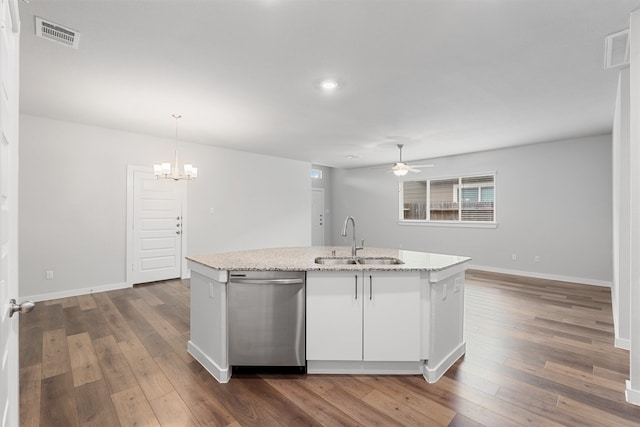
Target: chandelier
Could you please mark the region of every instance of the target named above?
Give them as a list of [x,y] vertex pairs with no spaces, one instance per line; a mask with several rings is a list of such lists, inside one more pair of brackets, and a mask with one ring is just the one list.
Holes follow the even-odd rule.
[[176,120],[175,143],[175,151],[174,162],[172,165],[170,162],[154,164],[154,173],[157,179],[171,179],[176,181],[181,180],[194,180],[197,176],[197,167],[195,167],[191,164],[185,164],[183,168],[184,175],[178,164],[179,157],[178,146],[178,121],[182,116],[178,114],[173,114],[172,116]]

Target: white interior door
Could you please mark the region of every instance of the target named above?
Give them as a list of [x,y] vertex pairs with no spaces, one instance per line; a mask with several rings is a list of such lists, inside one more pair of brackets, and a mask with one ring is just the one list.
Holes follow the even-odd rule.
[[314,188],[312,191],[312,246],[324,246],[325,224],[325,198],[324,189],[318,188]]
[[183,183],[162,179],[158,180],[149,168],[130,168],[129,172],[130,192],[130,198],[129,202],[132,213],[129,230],[131,251],[128,280],[130,284],[144,283],[181,277],[183,236],[185,222],[183,216]]
[[19,421],[18,316],[10,317],[9,300],[18,298],[18,256],[17,245],[18,223],[17,219],[18,193],[18,146],[18,102],[19,26],[19,18],[17,0],[2,0],[0,16],[0,202],[0,302],[3,308],[0,313],[0,421],[2,426],[17,426]]

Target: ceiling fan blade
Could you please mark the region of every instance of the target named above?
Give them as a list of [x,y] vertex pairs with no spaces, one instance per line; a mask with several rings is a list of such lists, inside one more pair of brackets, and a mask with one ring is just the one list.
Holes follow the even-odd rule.
[[434,164],[430,164],[414,165],[413,164],[409,166],[415,168],[425,168],[432,167],[436,166]]
[[421,170],[413,168],[415,167],[410,167],[407,169],[411,172],[416,173],[420,173],[421,171]]

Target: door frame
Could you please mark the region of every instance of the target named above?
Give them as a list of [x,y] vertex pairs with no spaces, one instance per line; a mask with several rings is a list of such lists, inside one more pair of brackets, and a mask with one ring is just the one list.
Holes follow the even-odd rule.
[[[132,268],[134,257],[134,235],[133,231],[134,221],[134,176],[135,172],[147,172],[153,175],[153,168],[149,166],[127,165],[127,209],[126,232],[126,281],[127,287],[133,287]],[[181,247],[180,278],[184,279],[189,277],[185,255],[187,244],[188,227],[187,202],[187,196],[183,182],[178,181],[175,184],[179,186],[181,205],[182,219],[181,228],[182,232],[180,236]]]
[[[2,398],[0,402],[0,423],[4,426],[18,426],[20,419],[19,402],[20,404],[19,323],[20,315],[10,316],[10,299],[20,300],[19,271],[19,143],[19,75],[20,29],[21,25],[17,0],[7,0],[0,3],[0,23],[3,27],[3,32],[12,35],[13,51],[8,52],[5,78],[8,103],[1,118],[3,130],[0,134],[0,144],[5,145],[3,135],[7,134],[7,142],[3,154],[7,156],[3,171],[6,175],[7,182],[3,182],[2,194],[8,197],[7,202],[6,219],[0,227],[6,227],[6,242],[2,256],[7,258],[5,275],[6,281],[0,284],[1,305],[3,344],[1,352],[3,366],[1,382]],[[0,160],[5,161],[4,157]]]

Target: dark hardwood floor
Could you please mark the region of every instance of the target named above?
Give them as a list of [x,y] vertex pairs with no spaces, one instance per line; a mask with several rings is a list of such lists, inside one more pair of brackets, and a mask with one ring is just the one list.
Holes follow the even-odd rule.
[[189,282],[175,281],[160,282],[128,289],[43,302],[29,315],[21,317],[20,332],[21,426],[159,426],[341,425],[500,426],[523,425],[613,426],[640,425],[640,407],[625,403],[624,391],[629,367],[628,352],[614,347],[610,291],[606,288],[470,271],[465,285],[467,354],[436,384],[427,384],[421,376],[277,375],[235,375],[228,384],[219,384],[185,351],[189,333]]

